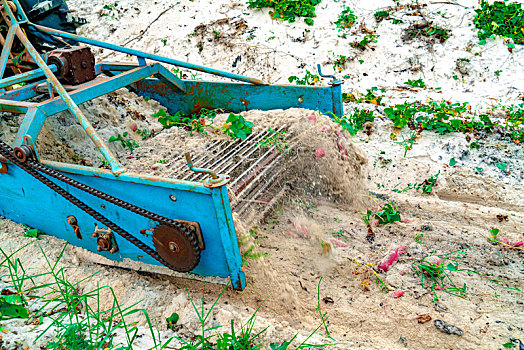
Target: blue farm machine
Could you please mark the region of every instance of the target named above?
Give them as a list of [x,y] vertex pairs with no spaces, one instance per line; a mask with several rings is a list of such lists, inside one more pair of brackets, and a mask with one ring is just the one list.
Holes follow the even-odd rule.
[[[117,262],[128,260],[163,266],[182,273],[229,278],[235,289],[242,290],[246,282],[236,235],[229,192],[234,183],[236,196],[241,192],[261,193],[268,186],[266,181],[253,185],[278,157],[271,153],[232,176],[220,164],[231,163],[230,156],[240,152],[249,152],[248,141],[228,146],[214,145],[220,159],[215,162],[194,160],[187,154],[187,174],[179,178],[166,178],[128,172],[107,146],[78,105],[125,87],[139,95],[159,101],[171,114],[182,110],[187,116],[202,108],[235,111],[304,108],[342,115],[341,82],[332,77],[329,87],[266,84],[261,80],[143,52],[76,35],[76,27],[86,21],[71,14],[64,0],[0,0],[0,43],[2,47],[0,62],[0,112],[23,114],[14,142],[9,144],[0,139],[0,216],[27,225]],[[68,109],[109,165],[108,169],[47,160],[40,158],[36,141],[47,118]],[[97,62],[91,50],[93,46],[133,56],[137,60],[132,63]],[[234,81],[209,81],[180,79],[168,69],[166,64],[197,71]]]

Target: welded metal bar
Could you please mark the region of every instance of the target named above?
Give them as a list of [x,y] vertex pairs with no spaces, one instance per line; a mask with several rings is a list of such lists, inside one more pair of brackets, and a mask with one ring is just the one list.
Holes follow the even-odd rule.
[[148,59],[177,66],[210,74],[245,82],[258,85],[268,85],[268,84],[259,79],[219,70],[199,65],[189,63],[153,54],[146,53],[135,49],[131,49],[97,40],[85,38],[75,34],[65,32],[28,22],[30,26],[41,32],[87,44],[100,47],[127,54],[136,56],[141,58]]
[[93,127],[89,121],[78,107],[50,69],[26,36],[18,26],[16,32],[18,38],[26,48],[35,62],[44,73],[62,99],[90,138],[111,167],[112,171],[116,173],[125,171],[125,169],[112,153]]
[[[186,173],[187,173],[191,174],[186,162],[184,156],[182,156],[179,158],[174,160],[174,162],[180,161],[180,165],[174,169],[171,173],[172,175],[176,176],[180,176]],[[211,148],[207,151],[209,152],[213,152],[218,147],[226,141],[223,140],[217,140],[214,142],[209,146]],[[209,154],[205,153],[202,158],[199,158],[200,154],[197,155],[193,160],[195,163],[202,164],[202,160],[205,159],[208,155]]]
[[[224,170],[234,164],[233,169],[239,166],[241,162],[234,163],[231,157],[235,155],[244,159],[250,156],[257,151],[258,147],[249,147],[255,145],[254,142],[257,142],[269,133],[268,129],[262,133],[258,133],[256,134],[252,133],[235,148],[236,153],[228,152],[226,155],[220,154],[221,157],[215,157],[211,156],[210,160],[216,160],[216,162],[211,165],[207,165],[209,162],[206,162],[206,166],[214,169],[217,173],[226,174],[231,174],[230,170],[229,172]],[[281,131],[285,126],[283,126],[277,131]],[[190,181],[194,181],[194,176]],[[240,155],[237,154],[242,151]]]
[[10,27],[2,49],[2,51],[0,59],[0,78],[3,78],[9,57],[9,56],[11,49],[15,36],[16,33],[19,27],[18,23],[14,24]]
[[[45,76],[45,74],[42,69],[36,69],[31,71],[19,74],[6,78],[0,80],[0,88],[3,88],[19,83],[35,79]],[[58,68],[54,64],[50,64],[49,68],[52,72],[56,72]]]
[[[241,180],[250,173],[257,167],[258,167],[260,163],[264,163],[265,160],[270,157],[273,152],[275,152],[275,147],[272,147],[265,152],[263,156],[259,157],[254,163],[239,176],[235,179],[234,183],[232,183],[229,187],[234,188],[236,184],[239,180]],[[280,158],[281,154],[276,158]]]
[[[222,173],[232,173],[240,164],[241,163],[236,163],[230,162],[225,165],[219,170],[218,171]],[[253,147],[252,149],[251,147],[249,154],[245,155],[241,155],[244,157],[248,157],[258,150],[258,148],[257,147]],[[277,130],[277,132],[279,132],[286,128],[286,124]],[[235,183],[239,180],[237,179],[242,177],[243,176],[239,176],[233,183]],[[267,131],[261,135],[265,135],[269,133],[269,131]]]
[[268,131],[258,134],[252,140],[246,139],[239,144],[236,148],[230,151],[226,154],[218,158],[216,158],[216,162],[211,167],[220,173],[224,173],[224,168],[235,161],[231,158],[234,156],[238,157],[242,159],[240,162],[236,162],[237,164],[241,164],[243,160],[247,158],[257,150],[256,146],[258,141],[263,138]]
[[[250,142],[255,142],[263,137],[267,132],[254,135],[256,134],[251,134],[244,140],[239,143],[233,150],[228,150],[236,143],[232,143],[223,151],[227,152],[224,156],[224,152],[220,153],[220,158],[210,154],[210,159],[205,163],[210,163],[208,162],[214,159],[215,163],[208,165],[206,164],[207,167],[212,168],[218,173],[224,174],[223,169],[220,168],[224,163],[229,164],[232,162],[231,158],[235,155],[241,158],[246,158],[255,151],[249,152],[249,151],[254,149],[256,152],[256,147],[249,147],[254,144]],[[189,181],[194,181],[195,177],[193,176]],[[245,153],[249,153],[247,157]],[[240,155],[238,153],[242,151]]]
[[[274,183],[275,179],[279,176],[285,171],[285,167],[281,167],[279,171],[274,174],[268,179],[262,183],[258,180],[271,170],[276,170],[276,167],[266,167],[263,172],[258,175],[258,179],[256,179],[249,184],[242,192],[235,197],[237,202],[242,202],[239,198],[245,197],[253,199],[257,199],[257,195],[258,196],[270,186]],[[240,205],[237,212],[240,216],[244,212],[248,202],[246,202]],[[283,155],[284,154],[280,154],[275,161],[277,163],[279,162]],[[261,186],[257,189],[257,187],[253,188],[256,184]],[[250,191],[252,187],[254,191]],[[255,192],[252,195],[251,192]]]

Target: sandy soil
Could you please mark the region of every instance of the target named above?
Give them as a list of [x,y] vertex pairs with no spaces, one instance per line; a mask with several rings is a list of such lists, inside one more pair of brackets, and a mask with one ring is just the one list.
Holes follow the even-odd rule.
[[[345,104],[347,113],[357,107],[371,109],[377,114],[372,135],[360,133],[351,139],[346,135],[352,161],[333,171],[326,163],[341,161],[337,143],[326,130],[297,146],[309,160],[295,163],[294,174],[315,169],[315,176],[326,174],[343,184],[350,178],[350,185],[344,187],[323,178],[304,178],[303,183],[319,182],[333,192],[289,194],[267,222],[256,226],[251,242],[257,241],[256,251],[267,256],[246,261],[247,289],[240,293],[227,289],[216,307],[210,325],[228,325],[231,319],[244,322],[261,303],[257,327],[270,326],[262,339],[265,343],[290,339],[297,330],[307,336],[320,322],[317,306],[317,287],[320,280],[320,310],[329,314],[329,329],[338,349],[498,349],[511,338],[524,339],[524,306],[521,293],[511,288],[523,288],[524,258],[522,250],[505,248],[488,242],[490,228],[497,227],[510,243],[524,239],[524,149],[496,135],[487,135],[480,150],[471,150],[463,134],[438,135],[424,131],[404,157],[404,147],[390,139],[392,131],[402,136],[383,115],[383,106]],[[397,26],[386,20],[377,26],[372,13],[394,3],[390,1],[321,2],[314,27],[307,27],[300,18],[294,25],[271,20],[266,11],[248,9],[242,1],[183,0],[175,4],[150,1],[121,0],[110,16],[101,16],[105,2],[70,0],[69,4],[90,22],[79,30],[82,35],[261,78],[277,83],[286,83],[289,75],[301,76],[317,62],[330,68],[335,54],[349,57],[340,75],[347,75],[344,90],[355,94],[373,86],[384,87],[386,105],[408,100],[445,99],[471,103],[475,112],[499,104],[521,103],[524,50],[518,46],[510,55],[501,39],[489,40],[487,46],[479,46],[472,23],[476,1],[432,2],[420,10],[424,17],[454,31],[452,37],[444,44],[402,39],[402,29],[424,18],[405,8],[394,15],[406,23]],[[60,265],[75,267],[68,272],[73,281],[100,271],[82,287],[87,291],[98,283],[110,285],[121,303],[128,304],[142,300],[139,304],[158,320],[163,339],[174,335],[165,325],[165,317],[176,311],[181,317],[177,334],[189,338],[199,331],[197,318],[187,298],[186,287],[193,298],[200,298],[204,283],[158,274],[153,275],[96,265],[87,252],[68,246]],[[122,91],[82,106],[104,138],[132,129],[132,123],[158,133],[146,142],[134,135],[141,145],[128,160],[129,152],[115,143],[111,147],[130,168],[158,174],[169,174],[171,164],[151,169],[157,160],[177,157],[176,146],[183,143],[197,151],[205,135],[188,136],[181,128],[162,131],[159,123],[149,115],[161,107],[154,102],[135,98],[131,93]],[[81,155],[90,164],[98,165],[97,155],[66,115],[49,119],[39,142],[46,156],[79,161],[72,156]],[[436,290],[437,302],[413,270],[416,262],[425,257],[465,250],[458,267],[477,272],[449,272],[454,282],[467,290],[461,298]],[[390,201],[396,202],[405,222],[373,227],[375,238],[371,244],[361,213]],[[309,123],[310,111],[253,112],[243,114],[262,130],[276,123]],[[6,220],[0,220],[0,247],[11,251],[32,241],[23,236],[24,227]],[[333,24],[344,5],[349,5],[360,18],[347,39],[339,38]],[[11,321],[2,327],[20,330],[3,335],[6,348],[16,348],[15,342],[33,346],[20,321]],[[38,244],[31,244],[19,256],[24,265],[36,273],[44,269]],[[400,193],[391,191],[428,178],[440,171],[436,187],[429,196],[413,190]],[[378,42],[364,52],[353,48],[348,43],[363,36],[361,23],[379,34]],[[50,256],[57,255],[64,242],[46,235],[38,242]],[[434,320],[444,320],[462,329],[463,335],[448,335],[435,328]],[[375,268],[395,250],[403,246],[403,253],[386,273]],[[3,116],[0,122],[6,141],[16,132],[17,119]],[[406,89],[402,82],[422,77],[427,89]],[[204,287],[210,301],[218,296],[223,286],[207,283]],[[137,342],[136,349],[152,347],[146,329],[140,330],[145,335]],[[386,294],[375,281],[376,277],[367,264],[373,265],[389,290]],[[313,342],[330,342],[322,328]],[[455,59],[469,57],[469,65],[458,69]],[[100,50],[98,58],[126,59]],[[326,157],[318,158],[313,155],[318,146],[326,149]],[[429,315],[431,322],[419,323],[420,315]],[[497,162],[508,163],[505,172],[496,167]],[[230,67],[239,54],[243,58],[236,67]],[[160,153],[147,157],[154,148],[161,148]],[[406,291],[397,299],[392,293]],[[451,157],[459,162],[450,168]],[[508,216],[500,223],[496,215]],[[217,39],[212,30],[222,33]],[[493,73],[501,68],[500,77]]]

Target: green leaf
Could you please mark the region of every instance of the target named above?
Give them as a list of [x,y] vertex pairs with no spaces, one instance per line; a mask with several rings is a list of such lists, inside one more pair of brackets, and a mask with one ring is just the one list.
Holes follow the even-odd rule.
[[507,168],[507,164],[503,162],[500,162],[496,164],[497,168],[498,168],[503,171]]
[[[10,303],[6,300],[5,296],[0,296],[0,316],[2,319],[17,318],[28,318],[29,314],[27,309],[21,305],[17,305],[12,303]],[[11,300],[14,298],[8,298]]]
[[447,270],[452,271],[456,271],[458,270],[458,266],[454,265],[451,263],[450,262],[447,266]]
[[159,111],[151,115],[153,117],[157,118],[162,117],[166,117],[167,115],[166,110],[162,109],[159,109]]
[[483,169],[479,167],[475,167],[475,168],[478,172],[482,172],[483,170]]
[[452,166],[453,166],[457,164],[457,160],[456,162],[455,158],[451,158],[449,162],[449,165]]
[[496,238],[500,231],[498,228],[491,228],[490,231],[491,234],[493,239],[497,239]]
[[226,119],[226,123],[233,123],[237,121],[238,120],[239,120],[240,115],[235,115],[234,113],[230,113],[230,116],[229,114],[227,121]]
[[24,234],[25,238],[26,237],[38,238],[39,236],[42,232],[36,229],[28,229]]
[[172,315],[170,317],[166,318],[167,324],[168,322],[168,327],[173,330],[174,326],[175,325],[176,325],[179,319],[179,315],[176,313],[172,313]]
[[502,345],[502,346],[506,348],[512,348],[516,346],[513,342],[509,342]]

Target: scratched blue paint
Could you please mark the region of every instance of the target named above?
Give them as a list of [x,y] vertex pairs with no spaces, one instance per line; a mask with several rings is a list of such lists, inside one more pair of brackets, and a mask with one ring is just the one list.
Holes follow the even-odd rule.
[[340,86],[330,87],[318,87],[283,85],[254,85],[242,83],[232,83],[184,80],[184,85],[186,89],[186,94],[180,92],[159,79],[147,79],[137,84],[138,94],[158,100],[161,104],[167,107],[169,112],[174,114],[179,111],[189,114],[204,108],[211,109],[220,108],[238,113],[249,110],[264,110],[298,108],[317,110],[324,112],[331,112],[338,116],[343,115],[343,109]]
[[[199,264],[191,273],[204,276],[230,277],[234,288],[243,289],[246,284],[226,185],[211,189],[201,183],[136,174],[126,172],[106,147],[77,106],[80,104],[124,87],[160,101],[172,114],[181,111],[188,114],[203,108],[218,108],[237,112],[255,109],[265,110],[295,108],[306,108],[342,115],[341,82],[333,78],[331,87],[320,87],[265,84],[261,80],[142,52],[54,30],[29,23],[29,29],[137,56],[139,64],[100,63],[95,66],[96,80],[77,86],[73,92],[67,92],[52,73],[56,71],[55,65],[47,66],[39,54],[18,28],[19,24],[28,21],[18,1],[13,0],[18,9],[18,18],[11,12],[5,0],[1,0],[5,6],[12,25],[5,39],[12,40],[16,34],[38,65],[38,69],[0,80],[0,89],[23,82],[42,79],[11,91],[0,90],[0,110],[25,114],[15,141],[15,146],[21,146],[25,135],[36,140],[47,117],[68,109],[72,112],[112,166],[112,171],[90,167],[46,161],[42,163],[84,183],[126,201],[172,219],[194,221],[201,225],[205,247]],[[42,230],[93,252],[97,251],[96,239],[91,237],[96,221],[63,198],[14,165],[8,163],[8,172],[0,175],[0,215]],[[158,223],[101,200],[77,189],[57,182],[69,192],[143,242],[153,248],[152,231]],[[146,59],[161,62],[241,81],[236,83],[182,80],[158,63],[148,64]],[[129,259],[156,265],[160,264],[123,238],[117,236],[118,253],[100,252],[103,256],[118,261]],[[40,103],[23,102],[38,95],[36,86],[48,82],[60,96]],[[76,216],[83,238],[77,238],[66,219],[70,215]],[[0,62],[0,70],[4,70],[9,52],[8,44],[4,46]]]
[[[119,198],[156,213],[173,219],[195,221],[200,224],[204,237],[206,248],[202,251],[201,262],[191,273],[203,276],[231,277],[239,289],[245,288],[245,279],[241,270],[241,262],[233,225],[225,227],[223,223],[225,218],[223,205],[217,207],[215,193],[223,193],[220,188],[200,193],[159,186],[157,182],[149,182],[138,183],[93,176],[69,174],[72,178]],[[160,265],[157,261],[147,255],[121,237],[115,237],[120,250],[113,254],[106,252],[97,252],[96,238],[91,237],[96,222],[99,227],[105,227],[20,169],[12,165],[8,165],[8,174],[0,174],[0,203],[6,203],[10,205],[0,205],[0,215],[21,223],[37,228],[42,231],[65,240],[72,244],[117,261],[129,259],[155,265]],[[64,184],[57,180],[53,180],[69,192],[143,242],[153,248],[151,230],[157,223]],[[78,222],[83,239],[77,238],[67,220],[68,215],[74,215]],[[171,200],[171,196],[175,196],[176,201]],[[145,230],[147,234],[142,234],[140,230]]]

